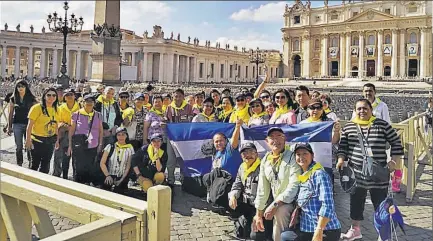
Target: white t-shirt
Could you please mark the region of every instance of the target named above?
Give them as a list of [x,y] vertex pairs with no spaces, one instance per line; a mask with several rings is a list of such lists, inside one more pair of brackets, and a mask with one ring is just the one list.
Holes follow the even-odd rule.
[[[120,148],[115,145],[117,144],[113,144],[115,146],[115,150],[113,152],[111,157],[107,162],[108,171],[110,175],[114,175],[118,177],[122,177],[125,171],[127,162],[132,156],[134,154],[134,150],[133,147],[124,148]],[[111,149],[111,143],[104,148],[105,152],[109,153]]]

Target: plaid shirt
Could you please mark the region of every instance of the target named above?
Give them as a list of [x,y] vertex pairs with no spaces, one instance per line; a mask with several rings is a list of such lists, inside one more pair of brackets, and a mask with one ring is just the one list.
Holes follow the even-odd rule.
[[[335,212],[332,185],[329,175],[323,170],[317,170],[311,175],[310,180],[300,184],[300,190],[298,196],[298,205],[302,207],[300,229],[303,232],[314,232],[317,226],[319,216],[325,217],[329,219],[329,221],[324,230],[331,230],[342,228]],[[312,194],[311,198],[308,201],[308,197]]]

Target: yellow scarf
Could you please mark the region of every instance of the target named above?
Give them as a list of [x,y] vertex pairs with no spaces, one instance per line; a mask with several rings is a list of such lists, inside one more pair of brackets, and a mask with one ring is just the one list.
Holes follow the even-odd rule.
[[83,115],[84,116],[88,116],[88,123],[90,124],[92,118],[90,117],[93,117],[95,112],[96,111],[93,111],[89,113],[86,112],[84,108],[82,108],[78,110],[79,114]]
[[226,119],[228,115],[229,116],[233,111],[233,108],[231,108],[231,109],[227,111],[225,110],[224,110],[220,113],[219,118],[222,120]]
[[203,107],[203,105],[199,106],[198,104],[194,104],[193,107],[194,108],[198,109],[202,109]]
[[263,113],[258,114],[254,114],[253,113],[252,118],[259,118],[267,114],[267,112],[265,111],[261,112]]
[[187,103],[184,99],[180,107],[177,107],[174,101],[170,104],[171,107],[177,111],[182,110],[184,109],[187,104]]
[[[278,170],[279,166],[281,163],[283,155],[286,150],[290,150],[290,146],[289,145],[285,145],[285,148],[283,152],[282,152],[277,156],[273,155],[271,151],[267,156],[267,161],[273,162],[273,165],[277,167]],[[274,162],[274,161],[277,157],[278,158],[277,161]]]
[[162,112],[158,110],[153,107],[150,109],[150,112],[152,112],[158,115],[159,116],[163,117],[164,113],[164,109]]
[[155,163],[157,159],[159,159],[163,156],[164,152],[162,149],[159,149],[157,155],[154,154],[154,147],[153,149],[152,145],[148,145],[147,152],[151,161],[153,162],[151,163]]
[[353,123],[361,125],[366,125],[371,126],[371,124],[375,121],[376,117],[375,116],[371,116],[369,120],[365,121],[367,120],[361,120],[357,115],[352,121]]
[[242,177],[242,182],[245,183],[245,181],[250,174],[255,171],[260,164],[260,160],[258,157],[253,164],[248,168],[246,163],[244,162],[242,163],[242,167],[244,171]]
[[101,93],[97,99],[98,102],[100,102],[106,107],[113,105],[115,101],[113,97],[112,99],[108,101],[105,99],[105,95],[102,95]]
[[167,105],[163,105],[162,107],[162,111],[165,112],[167,108]]
[[372,104],[373,109],[376,108],[381,101],[380,98],[376,98],[374,102]]
[[298,176],[298,180],[302,183],[304,183],[309,180],[309,179],[314,172],[318,170],[323,169],[323,166],[318,162],[316,162],[309,170],[299,175]]
[[146,110],[150,110],[152,107],[153,106],[149,103],[145,104],[144,103],[144,107],[148,109]]
[[123,149],[132,148],[134,147],[130,144],[124,144],[122,145],[117,142],[116,143],[116,148]]
[[328,108],[324,110],[325,114],[327,114],[331,112],[331,110],[332,109]]
[[80,109],[79,104],[78,105],[77,101],[75,101],[73,106],[72,109],[69,109],[67,105],[67,103],[63,103],[59,108],[63,108],[69,112],[69,113],[73,113]]
[[286,104],[283,108],[276,107],[278,108],[276,109],[274,114],[275,116],[275,120],[279,118],[282,115],[287,113],[292,110],[292,107],[288,108]]
[[230,123],[236,123],[236,121],[238,118],[243,120],[244,123],[248,123],[250,116],[248,111],[249,107],[247,104],[244,108],[239,110],[240,109],[235,108],[235,109],[230,118]]
[[209,122],[211,122],[215,120],[215,116],[216,115],[212,114],[208,116],[203,112],[201,113],[200,114],[206,118]]
[[322,121],[321,120],[320,116],[319,118],[315,118],[311,116],[306,119],[306,121],[309,123],[318,122]]
[[133,108],[129,107],[127,108],[126,109],[122,111],[122,117],[123,119],[128,118],[130,122],[135,114],[135,110]]

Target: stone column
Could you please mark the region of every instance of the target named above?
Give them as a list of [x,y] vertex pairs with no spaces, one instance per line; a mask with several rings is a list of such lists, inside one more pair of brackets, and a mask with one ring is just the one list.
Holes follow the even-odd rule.
[[59,73],[58,68],[58,49],[53,49],[52,52],[53,59],[52,72],[52,77],[57,77]]
[[175,83],[178,84],[179,84],[179,77],[180,61],[180,56],[181,55],[177,54],[176,53],[174,65],[175,71]]
[[303,53],[303,73],[303,77],[308,78],[310,77],[310,37],[309,35],[305,35],[301,38],[303,39],[304,47],[302,51]]
[[92,60],[90,52],[88,52],[87,63],[88,67],[87,68],[87,80],[91,80],[90,79],[92,75]]
[[283,62],[284,72],[283,77],[286,78],[290,78],[289,71],[290,73],[290,67],[289,63],[291,54],[290,45],[290,41],[292,40],[288,37],[283,37],[284,44],[283,47]]
[[346,34],[346,50],[345,55],[346,53],[346,61],[345,65],[346,69],[346,75],[345,73],[346,78],[350,77],[351,75],[351,47],[351,33],[349,32],[347,33]]
[[67,69],[66,74],[67,75],[71,76],[70,75],[69,73],[72,73],[72,67],[70,59],[70,50],[68,49],[66,49],[66,65]]
[[131,66],[136,66],[136,52],[132,52],[131,55],[132,55]]
[[358,68],[358,77],[364,77],[364,41],[364,37],[365,33],[366,32],[363,31],[359,32],[359,54],[358,61],[359,59]]
[[149,53],[145,52],[143,54],[143,59],[141,69],[142,67],[141,77],[143,82],[147,81],[147,72],[148,58],[148,54]]
[[46,50],[45,48],[41,48],[41,52],[40,67],[40,78],[45,78],[46,76]]
[[376,76],[380,77],[383,76],[383,39],[383,30],[378,30],[378,39],[377,50],[378,56],[377,61],[376,72]]
[[6,62],[7,54],[7,47],[8,46],[4,45],[2,47],[2,52],[1,73],[2,77],[5,78],[6,76],[6,64],[7,60]]
[[421,47],[420,52],[421,50],[420,57],[420,68],[419,77],[422,78],[426,77],[427,73],[427,66],[428,62],[427,55],[427,49],[431,46],[427,46],[427,29],[426,27],[422,27],[421,29],[421,33],[420,46]]
[[[399,57],[400,55],[399,64],[399,74],[402,78],[403,77],[407,75],[406,68],[406,38],[405,40],[406,34],[406,30],[404,29],[400,29],[400,48],[399,50],[395,49],[392,49],[392,53],[400,51],[399,52]],[[393,68],[392,66],[391,68]]]
[[328,76],[328,36],[329,35],[325,34],[323,35],[322,36],[322,47],[321,54],[322,60],[321,71],[321,75],[324,76]]
[[20,75],[20,56],[21,58],[20,51],[20,46],[16,46],[15,49],[15,57],[14,74],[15,78],[18,78]]
[[28,70],[27,75],[29,79],[32,79],[33,77],[34,66],[33,51],[33,47],[29,47],[28,52]]
[[392,50],[391,68],[391,77],[395,78],[397,75],[397,53],[399,52],[395,51],[394,52],[394,48],[396,50],[397,48],[397,29],[392,29],[392,46],[393,52]]
[[76,71],[75,76],[76,74],[76,79],[79,80],[82,78],[82,68],[81,70],[82,66],[82,52],[81,50],[77,50],[76,61]]
[[344,33],[341,33],[340,36],[340,40],[339,42],[340,46],[339,57],[340,55],[339,68],[339,76],[344,76],[345,74],[345,48],[348,48],[345,45],[345,37]]
[[165,71],[164,66],[164,53],[160,53],[159,68],[159,78],[158,82],[160,83],[164,83],[164,69]]
[[188,55],[186,58],[186,71],[185,69],[186,75],[186,82],[189,83],[190,83],[190,58]]

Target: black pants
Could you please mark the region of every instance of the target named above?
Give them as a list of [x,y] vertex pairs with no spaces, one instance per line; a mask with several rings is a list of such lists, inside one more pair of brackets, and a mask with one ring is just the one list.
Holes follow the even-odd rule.
[[40,172],[44,173],[48,173],[50,169],[50,163],[53,153],[54,149],[54,145],[57,137],[53,136],[54,137],[43,138],[45,137],[35,137],[39,140],[43,142],[39,142],[34,140],[32,141],[33,147],[31,151],[31,169],[36,171],[39,169]]
[[[340,240],[341,229],[337,229],[333,230],[325,230],[324,233],[323,237],[323,241],[336,241]],[[300,232],[299,241],[311,241],[314,235],[314,233]]]
[[[102,182],[103,183],[102,187],[103,189],[108,191],[112,191],[119,194],[124,194],[125,192],[128,188],[128,182],[129,180],[128,175],[118,186],[110,185],[105,184],[105,176],[104,179]],[[111,176],[115,182],[121,179],[121,177],[118,177],[114,175],[111,175]]]
[[[251,227],[250,238],[257,241],[272,240],[273,222],[272,220],[266,220],[264,219],[265,232],[254,232],[252,226]],[[238,205],[235,211],[237,214],[242,215],[252,224],[253,217],[254,217],[256,213],[256,209],[253,205],[247,204],[238,199]]]
[[96,179],[98,165],[95,160],[97,153],[97,148],[83,149],[78,148],[72,150],[73,165],[75,165],[75,170],[76,172],[74,177],[74,181],[81,183],[88,183],[95,182],[95,177]]
[[[364,212],[367,193],[367,189],[357,187],[354,192],[354,193],[350,195],[350,217],[352,220],[359,221],[364,220],[363,213]],[[374,188],[369,190],[372,202],[375,210],[379,207],[380,203],[386,199],[388,191],[386,188],[382,189],[376,189]]]

